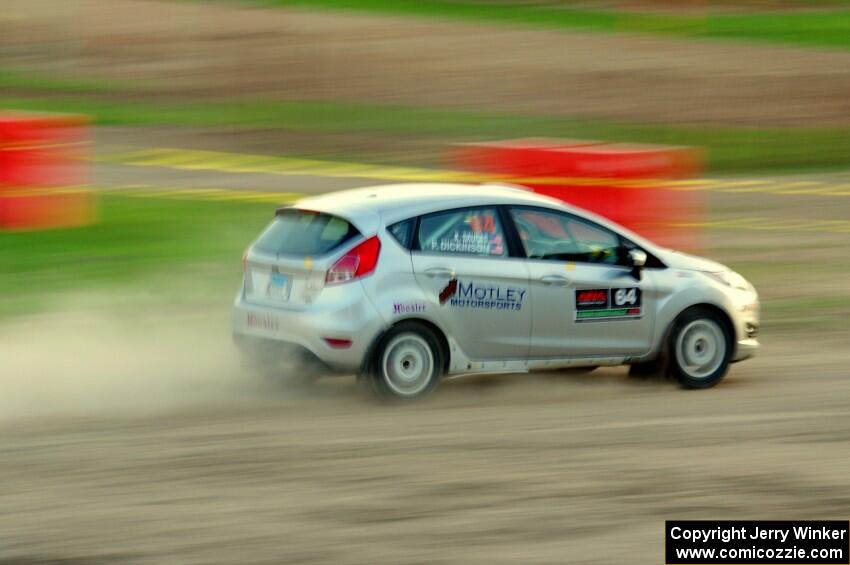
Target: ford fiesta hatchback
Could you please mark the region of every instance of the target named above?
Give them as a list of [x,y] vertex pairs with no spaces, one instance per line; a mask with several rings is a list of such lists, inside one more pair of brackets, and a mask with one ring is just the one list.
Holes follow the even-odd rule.
[[687,388],[708,388],[724,378],[730,363],[750,357],[758,346],[759,306],[757,293],[746,279],[721,264],[660,247],[598,216],[518,187],[499,185],[404,184],[351,190],[308,198],[277,211],[273,220],[248,249],[243,259],[244,277],[234,303],[233,334],[249,363],[270,356],[299,354],[341,372],[353,372],[380,397],[411,399],[430,393],[443,376],[470,373],[521,372],[536,369],[633,365],[637,371],[663,368]]

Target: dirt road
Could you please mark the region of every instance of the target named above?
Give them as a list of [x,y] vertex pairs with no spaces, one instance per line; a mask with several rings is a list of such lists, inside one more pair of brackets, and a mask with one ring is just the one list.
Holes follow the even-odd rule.
[[356,394],[352,378],[330,379],[309,392],[292,393],[240,375],[221,326],[227,312],[204,317],[172,313],[165,328],[159,312],[131,317],[52,315],[3,327],[0,357],[14,360],[0,396],[0,563],[648,563],[661,563],[663,520],[677,518],[846,518],[850,502],[850,382],[846,379],[850,354],[837,343],[769,338],[761,358],[734,367],[730,378],[716,390],[685,392],[667,381],[628,379],[624,370],[608,369],[587,376],[568,373],[481,377],[446,382],[428,402],[407,407],[381,407]]
[[[850,503],[850,392],[846,289],[835,278],[847,273],[846,236],[814,233],[794,239],[779,231],[715,233],[718,259],[750,262],[765,301],[829,299],[834,308],[788,315],[778,308],[765,322],[764,349],[756,359],[734,366],[728,379],[712,391],[684,391],[664,380],[628,378],[624,369],[604,369],[585,376],[567,372],[448,380],[428,402],[406,407],[384,407],[357,395],[352,378],[328,379],[309,392],[293,392],[243,375],[230,345],[227,294],[217,307],[201,313],[158,303],[156,296],[71,297],[65,311],[0,324],[0,478],[0,564],[177,563],[661,563],[664,519],[771,518],[846,519]],[[755,195],[731,199],[715,202],[715,215],[750,213],[786,215],[814,213],[827,204]]]

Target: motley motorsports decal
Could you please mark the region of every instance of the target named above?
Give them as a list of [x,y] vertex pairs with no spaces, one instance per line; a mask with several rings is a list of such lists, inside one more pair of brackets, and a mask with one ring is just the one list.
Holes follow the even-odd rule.
[[526,288],[495,285],[470,281],[451,279],[439,294],[440,304],[447,304],[452,307],[520,311],[527,291]]
[[634,287],[627,288],[593,289],[582,289],[576,290],[575,299],[576,321],[603,321],[638,318],[642,316],[641,289]]

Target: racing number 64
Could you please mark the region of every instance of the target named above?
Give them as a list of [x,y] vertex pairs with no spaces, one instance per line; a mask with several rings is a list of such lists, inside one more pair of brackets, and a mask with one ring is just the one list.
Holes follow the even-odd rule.
[[631,305],[635,305],[637,301],[637,288],[622,288],[615,291],[614,296],[614,301],[616,306]]

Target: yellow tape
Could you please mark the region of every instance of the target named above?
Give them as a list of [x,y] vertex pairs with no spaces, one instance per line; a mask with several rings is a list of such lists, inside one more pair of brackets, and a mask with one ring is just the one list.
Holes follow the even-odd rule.
[[154,148],[94,158],[98,161],[115,162],[129,165],[161,167],[190,170],[205,170],[238,173],[261,173],[279,175],[303,175],[339,178],[354,178],[378,180],[479,183],[484,182],[500,182],[524,185],[634,188],[638,189],[655,188],[680,191],[707,191],[729,193],[762,193],[789,195],[850,196],[850,186],[847,182],[807,181],[775,181],[768,179],[678,179],[673,180],[557,177],[531,177],[476,173],[465,171],[401,167],[361,163],[331,161],[173,148]]

